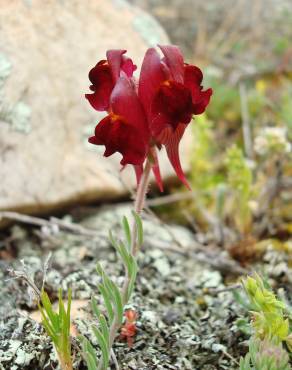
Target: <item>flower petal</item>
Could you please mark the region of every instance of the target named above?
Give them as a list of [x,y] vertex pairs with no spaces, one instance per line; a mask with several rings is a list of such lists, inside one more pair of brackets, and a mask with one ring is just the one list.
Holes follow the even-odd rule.
[[135,87],[132,81],[126,77],[120,77],[117,82],[113,91],[111,95],[111,109],[114,114],[122,116],[124,120],[139,130],[139,140],[143,140],[147,144],[149,140],[149,132],[144,111],[136,92]]
[[192,117],[192,112],[193,108],[191,94],[189,90],[182,84],[172,81],[167,81],[161,85],[154,98],[152,104],[152,120],[150,128],[154,137],[158,136],[166,127],[171,127],[174,131],[180,123],[188,124]]
[[179,83],[183,83],[184,81],[184,63],[183,56],[180,50],[177,46],[173,45],[167,45],[165,46],[159,45],[159,47],[164,55],[165,59],[165,62],[169,69],[171,75],[171,79]]
[[187,188],[191,190],[190,186],[187,181],[181,166],[179,155],[179,144],[182,137],[187,126],[183,124],[179,124],[174,133],[171,128],[166,128],[161,134],[159,139],[161,143],[165,145],[166,151],[169,159],[178,177]]
[[139,81],[138,94],[141,101],[143,105],[145,111],[149,118],[151,113],[151,105],[154,97],[161,83],[167,79],[165,71],[161,63],[160,57],[157,51],[153,48],[149,48],[146,53],[142,64]]
[[121,65],[122,61],[122,57],[126,52],[126,50],[112,49],[114,50],[108,50],[106,53],[107,58],[111,71],[113,79],[116,82],[120,75]]
[[134,167],[136,178],[137,186],[138,186],[142,177],[143,171],[143,166],[142,164],[140,165],[135,165]]
[[95,136],[89,139],[92,144],[101,145],[105,145],[106,149],[104,155],[109,156],[116,152],[120,152],[123,156],[121,163],[123,165],[129,164],[138,165],[142,165],[147,155],[149,144],[149,133],[144,112],[135,90],[133,83],[126,77],[120,77],[117,82],[112,92],[110,100],[110,114],[101,121],[96,127],[95,132]]
[[150,155],[151,155],[154,162],[152,166],[152,171],[155,177],[155,179],[160,191],[163,192],[163,185],[160,170],[157,153],[155,147],[152,147],[150,150]]
[[115,84],[120,76],[122,70],[127,77],[132,77],[133,73],[136,68],[131,59],[125,56],[126,50],[108,50],[107,53],[107,60],[102,60],[96,64],[96,65],[89,73],[89,78],[92,84],[89,88],[95,93],[91,94],[86,94],[85,96],[89,101],[93,108],[99,111],[104,111],[109,109],[109,104],[110,96]]
[[207,89],[206,91],[202,91],[203,87],[200,85],[203,79],[203,75],[200,69],[193,65],[185,65],[184,72],[184,83],[186,87],[190,90],[192,95],[193,109],[193,114],[200,114],[204,112],[206,107],[209,103],[212,93],[212,89]]
[[104,145],[106,149],[103,156],[107,157],[117,152],[121,153],[123,157],[120,163],[123,165],[129,164],[136,165],[140,165],[144,162],[147,152],[146,154],[145,146],[136,138],[139,138],[139,130],[126,122],[121,117],[110,114],[98,123],[95,129],[95,135],[89,139],[89,142],[96,145]]
[[117,81],[121,74],[121,69],[128,77],[132,77],[133,73],[136,69],[137,67],[133,63],[131,59],[125,56],[126,50],[112,49],[114,50],[108,50],[106,54],[109,65],[111,69],[112,75],[115,82]]
[[112,77],[110,68],[107,62],[103,60],[96,64],[96,66],[90,70],[89,74],[89,78],[92,84],[90,87],[90,89],[95,92],[91,94],[85,94],[85,96],[95,110],[102,111],[108,110],[109,105],[109,101],[110,95],[114,86],[114,82]]
[[193,65],[185,64],[184,69],[184,84],[190,88],[194,85],[195,86],[199,86],[199,88],[201,84],[203,79],[203,74],[200,68],[197,67]]
[[210,88],[205,91],[202,91],[200,95],[200,97],[197,102],[193,104],[193,114],[197,115],[200,114],[204,113],[205,110],[207,106],[208,105],[213,92],[214,91]]
[[125,56],[123,56],[122,61],[122,66],[121,68],[124,73],[125,71],[125,73],[129,78],[132,77],[134,72],[137,68],[137,66],[133,63],[132,59],[129,58]]

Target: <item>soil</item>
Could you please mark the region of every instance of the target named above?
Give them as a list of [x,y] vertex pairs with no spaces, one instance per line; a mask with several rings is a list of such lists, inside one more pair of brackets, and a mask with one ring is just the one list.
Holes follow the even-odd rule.
[[[145,242],[139,257],[139,273],[135,290],[129,307],[138,312],[137,331],[132,348],[121,338],[117,338],[114,349],[121,369],[186,369],[194,370],[237,369],[240,356],[246,354],[248,335],[248,311],[236,300],[233,292],[243,293],[238,284],[240,276],[216,267],[212,261],[203,263],[202,259],[175,251],[191,248],[198,241],[205,243],[203,235],[194,234],[186,228],[175,225],[166,226],[148,217],[144,220]],[[55,225],[41,228],[34,226],[13,225],[1,233],[0,246],[0,343],[0,369],[20,370],[59,369],[51,342],[40,324],[35,301],[30,288],[20,279],[11,279],[8,269],[22,270],[24,264],[29,275],[40,288],[42,283],[44,262],[51,252],[50,265],[46,275],[45,288],[52,300],[56,300],[58,289],[62,287],[65,297],[69,287],[73,289],[72,332],[75,356],[74,369],[86,369],[79,352],[77,334],[86,335],[97,347],[90,329],[93,318],[88,302],[92,294],[99,300],[97,288],[99,278],[95,270],[96,262],[100,261],[110,276],[120,285],[123,280],[123,269],[108,241],[108,230],[121,234],[119,223],[122,215],[129,214],[129,204],[123,204],[110,207],[89,210],[65,216],[65,220],[73,220],[85,227],[95,230],[96,236],[87,236],[62,230]],[[253,268],[268,277],[271,284],[281,296],[292,290],[292,274],[288,266],[288,253],[268,247],[261,260]],[[222,255],[227,261],[230,257],[223,250]],[[211,250],[211,246],[205,245],[206,250]],[[235,285],[234,290],[228,287]]]

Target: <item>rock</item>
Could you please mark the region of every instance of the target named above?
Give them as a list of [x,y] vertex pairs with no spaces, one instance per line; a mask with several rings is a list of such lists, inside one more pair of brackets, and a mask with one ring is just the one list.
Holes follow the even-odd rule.
[[[74,202],[80,202],[119,197],[126,192],[124,184],[132,185],[134,180],[131,167],[122,172],[123,183],[119,180],[120,160],[119,154],[109,159],[102,158],[103,149],[88,145],[87,138],[93,131],[96,121],[100,118],[84,98],[84,93],[89,91],[88,71],[99,59],[103,58],[108,48],[126,48],[130,56],[139,64],[147,47],[157,43],[167,43],[168,39],[164,31],[150,15],[120,0],[91,0],[85,3],[75,0],[52,0],[44,2],[40,0],[14,0],[3,2],[0,8],[0,204],[0,210],[8,210],[12,209],[27,212],[36,212],[47,211]],[[163,172],[166,177],[173,173],[168,163],[164,159]],[[186,142],[183,146],[185,153],[190,147]],[[187,142],[191,141],[188,134]]]

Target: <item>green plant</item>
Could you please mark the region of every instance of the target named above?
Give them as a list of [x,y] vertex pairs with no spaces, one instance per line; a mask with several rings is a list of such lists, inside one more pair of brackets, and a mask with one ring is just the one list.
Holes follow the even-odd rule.
[[92,329],[101,350],[101,358],[97,359],[94,349],[90,342],[85,338],[83,338],[83,350],[87,365],[89,370],[103,369],[107,369],[109,363],[110,357],[113,353],[111,349],[117,329],[121,326],[123,319],[124,308],[131,296],[136,278],[137,270],[137,265],[136,260],[131,251],[131,246],[137,243],[141,245],[143,241],[143,233],[142,222],[138,214],[133,211],[133,216],[135,220],[135,227],[136,233],[131,232],[128,220],[124,216],[122,224],[125,235],[125,242],[117,240],[110,231],[110,241],[121,259],[125,267],[127,284],[124,284],[122,290],[110,279],[100,264],[97,264],[97,271],[101,278],[101,283],[97,287],[103,298],[106,313],[106,317],[99,308],[96,299],[92,296],[91,303],[92,310],[97,319],[99,325],[92,325]]
[[233,193],[232,210],[234,214],[235,223],[240,232],[244,234],[248,233],[251,227],[252,216],[249,204],[252,194],[252,172],[245,159],[242,150],[238,146],[234,145],[227,150],[226,158],[227,176],[227,182]]
[[278,299],[268,286],[256,273],[254,277],[248,277],[243,283],[245,291],[249,300],[249,305],[245,305],[250,308],[252,318],[251,323],[252,331],[252,335],[249,346],[249,351],[245,358],[241,358],[240,363],[240,370],[286,370],[291,369],[289,362],[289,356],[282,345],[286,345],[291,352],[292,337],[289,318],[291,314],[285,303]]
[[263,341],[252,339],[249,345],[249,351],[245,357],[240,359],[240,366],[239,370],[290,370],[291,368],[289,364],[289,357],[287,353],[283,348],[282,345],[276,345],[269,341]]
[[222,77],[217,78],[210,78],[210,83],[216,93],[214,95],[212,99],[212,103],[208,111],[208,116],[213,120],[217,122],[221,120],[224,120],[231,123],[236,122],[240,119],[241,116],[239,92],[237,87],[231,86],[224,82]]
[[71,354],[70,326],[70,316],[72,293],[70,288],[68,292],[68,296],[67,311],[65,308],[64,302],[62,298],[62,291],[60,288],[58,298],[58,312],[54,311],[52,304],[48,295],[43,289],[40,295],[40,301],[38,305],[41,313],[42,319],[42,323],[47,333],[53,342],[62,370],[72,370],[73,368]]
[[[171,45],[158,46],[165,57],[161,57],[155,48],[147,49],[141,68],[139,79],[133,78],[133,73],[137,67],[129,57],[125,56],[126,50],[107,50],[106,58],[98,62],[89,72],[90,87],[91,93],[85,95],[92,107],[98,111],[105,111],[108,115],[97,124],[94,131],[94,135],[88,139],[91,144],[105,146],[104,156],[108,157],[117,152],[122,155],[121,166],[132,165],[136,173],[137,189],[133,214],[135,221],[131,232],[127,219],[122,220],[126,236],[126,244],[117,240],[110,235],[111,242],[120,256],[125,266],[126,275],[121,290],[108,276],[98,263],[97,271],[101,278],[99,289],[108,315],[104,316],[93,299],[92,303],[94,311],[99,321],[99,326],[93,326],[93,330],[103,355],[96,361],[93,348],[87,339],[83,342],[84,354],[90,369],[106,370],[111,356],[116,363],[112,346],[117,333],[122,323],[124,306],[128,301],[134,286],[137,270],[136,257],[142,243],[142,223],[139,215],[143,209],[152,170],[159,188],[163,192],[163,187],[156,150],[164,146],[169,160],[178,177],[185,186],[190,188],[180,163],[179,152],[179,143],[187,126],[190,122],[193,115],[199,115],[204,112],[210,100],[212,93],[212,89],[202,90],[202,84],[203,75],[198,67],[184,63],[183,55],[177,46]],[[165,75],[166,67],[170,74]]]
[[274,293],[265,286],[261,278],[256,274],[254,278],[249,277],[245,280],[244,285],[245,290],[252,306],[252,325],[255,337],[261,339],[273,340],[277,345],[285,341],[287,345],[291,350],[292,336],[290,332],[289,313],[288,315],[289,310],[284,303],[276,297]]
[[219,173],[217,168],[218,166],[215,159],[216,155],[213,143],[215,139],[214,137],[213,122],[207,119],[207,116],[204,114],[196,118],[196,122],[192,127],[194,139],[192,146],[191,163],[191,176],[190,180],[192,186],[200,198],[201,203],[208,206],[213,205],[213,190],[223,181],[223,177]]
[[200,115],[196,120],[196,124],[192,125],[192,130],[194,137],[194,141],[192,145],[191,168],[191,183],[193,187],[199,191],[202,191],[206,192],[213,185],[214,169],[214,162],[211,160],[212,156],[212,145],[214,138],[213,139],[212,129],[213,125],[211,121],[207,120],[206,115]]

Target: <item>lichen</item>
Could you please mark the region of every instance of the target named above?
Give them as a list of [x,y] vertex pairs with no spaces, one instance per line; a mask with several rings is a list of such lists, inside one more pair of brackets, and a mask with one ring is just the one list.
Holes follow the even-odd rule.
[[123,8],[128,7],[130,6],[128,2],[125,0],[113,0],[113,5],[120,9]]
[[[247,313],[234,298],[232,291],[226,290],[225,280],[221,273],[189,257],[162,250],[163,246],[172,245],[177,239],[184,245],[190,245],[194,238],[189,230],[175,225],[171,225],[172,240],[168,228],[147,217],[144,222],[145,230],[145,240],[144,247],[139,255],[139,268],[138,282],[130,305],[138,314],[137,326],[138,330],[132,349],[127,348],[127,343],[119,339],[115,347],[115,352],[122,370],[129,369],[169,369],[234,370],[239,368],[231,357],[238,359],[242,352],[246,335],[237,324],[238,317],[247,318]],[[50,250],[52,254],[50,268],[47,274],[45,287],[54,301],[60,285],[65,293],[71,286],[73,293],[73,302],[78,300],[87,301],[93,294],[99,303],[103,301],[98,292],[99,277],[95,270],[96,260],[100,261],[104,268],[119,286],[123,280],[122,263],[117,263],[116,256],[108,241],[107,234],[110,228],[118,237],[122,231],[118,223],[122,215],[129,215],[130,209],[129,205],[125,204],[117,207],[100,207],[97,212],[93,211],[81,220],[83,226],[96,230],[97,236],[93,238],[62,231],[56,232],[40,243],[35,234],[19,226],[10,229],[17,252],[18,259],[24,259],[30,274],[40,287],[42,282],[41,270],[46,253]],[[49,338],[45,334],[41,326],[25,316],[24,312],[33,309],[25,287],[20,280],[8,280],[7,271],[8,263],[0,263],[0,310],[3,314],[0,318],[0,369],[21,370],[43,369],[57,366],[56,356]],[[73,322],[75,328],[78,333],[87,337],[97,350],[97,344],[91,331],[90,306],[78,310],[77,317]],[[273,267],[288,261],[288,254],[272,248],[267,250],[265,257]],[[256,269],[261,270],[272,278],[274,272],[266,268],[270,265],[264,261]],[[77,354],[75,358],[74,369],[83,369],[82,358]],[[288,267],[284,277],[275,277],[291,283],[291,274]],[[14,269],[19,269],[19,260],[8,262]],[[23,315],[18,312],[21,306]]]
[[16,131],[27,134],[31,131],[30,116],[31,118],[31,109],[28,105],[23,102],[19,101],[13,108],[9,113],[8,117],[8,121],[11,125],[11,128]]
[[24,5],[28,6],[26,7],[31,7],[32,5],[32,0],[23,0]]
[[20,101],[13,105],[6,102],[3,91],[1,90],[11,71],[12,66],[9,60],[4,54],[0,53],[0,121],[2,121],[10,126],[12,130],[27,134],[31,131],[30,119],[31,117],[31,108],[24,102]]
[[[0,91],[3,86],[10,73],[11,69],[11,64],[7,57],[2,53],[0,53]],[[0,98],[1,100],[1,96]]]

